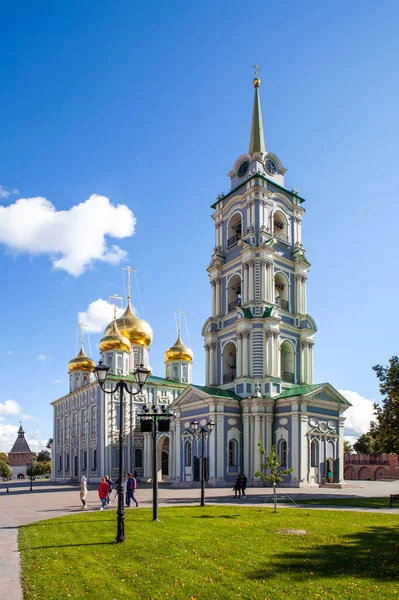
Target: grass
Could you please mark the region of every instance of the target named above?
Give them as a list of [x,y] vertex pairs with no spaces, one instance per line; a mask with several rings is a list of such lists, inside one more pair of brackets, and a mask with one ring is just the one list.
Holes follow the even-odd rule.
[[[389,508],[390,500],[388,497],[372,497],[368,498],[364,497],[352,498],[351,497],[345,498],[332,498],[322,498],[304,499],[297,502],[301,505],[333,506],[350,507],[372,508],[377,509]],[[399,508],[399,504],[397,502],[393,504],[392,508]]]
[[[189,600],[280,599],[291,597],[296,600],[377,599],[399,598],[399,515],[389,514],[281,509],[275,514],[268,508],[206,506],[161,508],[159,524],[152,522],[150,509],[129,510],[126,521],[126,543],[115,544],[116,511],[83,513],[35,523],[19,528],[19,539],[22,562],[22,577],[25,600],[52,600],[72,598],[99,600],[180,598]],[[289,535],[281,531],[289,528],[309,531],[308,535]]]

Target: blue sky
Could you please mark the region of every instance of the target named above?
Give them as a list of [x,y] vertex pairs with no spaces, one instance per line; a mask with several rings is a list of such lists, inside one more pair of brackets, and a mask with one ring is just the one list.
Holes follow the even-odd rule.
[[[34,448],[51,435],[51,401],[67,392],[67,362],[74,356],[77,315],[95,300],[124,292],[120,267],[129,264],[138,271],[141,303],[133,290],[133,301],[155,330],[150,358],[155,374],[164,374],[163,351],[175,340],[174,309],[186,311],[191,344],[195,354],[194,381],[203,383],[204,366],[201,328],[210,311],[210,290],[206,270],[215,241],[210,207],[219,192],[228,190],[227,172],[248,146],[251,120],[253,63],[261,65],[261,94],[266,145],[287,166],[286,186],[296,187],[307,200],[303,234],[308,257],[312,264],[308,282],[308,309],[318,325],[315,352],[315,381],[329,381],[337,388],[358,394],[358,416],[370,410],[369,400],[378,398],[378,385],[371,365],[385,362],[397,352],[398,324],[392,317],[398,298],[396,208],[398,160],[398,5],[395,1],[338,3],[301,2],[263,3],[252,7],[241,2],[153,2],[146,5],[129,1],[114,2],[1,3],[0,148],[0,206],[10,206],[20,198],[43,197],[51,203],[47,210],[68,211],[95,194],[106,196],[113,205],[127,205],[137,220],[134,234],[121,238],[105,237],[109,248],[115,244],[129,255],[117,265],[95,259],[78,277],[64,268],[54,269],[54,258],[45,239],[28,241],[33,218],[16,215],[18,230],[0,244],[2,326],[0,333],[0,450],[6,447],[23,412],[25,428]],[[81,257],[81,246],[112,212],[110,205],[92,213],[92,228],[74,210],[69,221],[84,228],[77,233],[75,226],[60,242],[74,254],[74,270]],[[90,334],[96,361],[99,334]],[[100,249],[97,255],[113,260]]]

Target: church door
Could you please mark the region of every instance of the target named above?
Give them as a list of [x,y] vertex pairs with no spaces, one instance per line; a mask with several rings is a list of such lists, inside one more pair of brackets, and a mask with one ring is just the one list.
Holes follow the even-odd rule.
[[194,471],[193,480],[195,481],[199,481],[200,479],[200,462],[198,457],[194,457]]
[[75,455],[74,460],[74,477],[78,478],[78,457],[79,456]]
[[334,461],[333,468],[333,482],[335,483],[339,483],[339,459],[335,459]]
[[169,463],[169,456],[168,452],[162,451],[161,455],[162,471],[162,477],[168,477],[169,473],[168,467]]

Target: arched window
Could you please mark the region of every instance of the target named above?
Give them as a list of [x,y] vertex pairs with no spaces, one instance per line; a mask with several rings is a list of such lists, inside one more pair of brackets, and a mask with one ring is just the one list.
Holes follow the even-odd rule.
[[185,455],[184,453],[185,459],[185,467],[191,467],[192,461],[192,445],[190,441],[187,441],[185,445]]
[[285,275],[281,273],[277,273],[274,280],[275,290],[275,303],[284,309],[289,310],[289,288],[288,281]]
[[241,213],[235,213],[231,218],[228,225],[227,234],[227,247],[228,249],[236,245],[241,237],[242,231],[242,218]]
[[279,450],[279,456],[280,466],[285,467],[287,466],[287,444],[286,440],[282,440],[280,441]]
[[223,350],[223,368],[222,383],[224,384],[229,383],[234,381],[236,377],[236,346],[232,341],[226,344]]
[[78,388],[79,386],[80,381],[80,377],[79,375],[75,375],[75,388]]
[[278,239],[283,241],[288,242],[288,233],[287,220],[284,214],[280,211],[276,211],[273,215],[273,235]]
[[88,377],[85,375],[83,378],[83,386],[87,385],[88,383]]
[[122,374],[123,368],[123,356],[120,354],[118,354],[117,357],[117,365],[118,373],[121,374]]
[[62,469],[62,455],[59,455],[59,470],[61,473]]
[[294,383],[295,377],[295,356],[293,347],[291,343],[285,340],[281,345],[280,349],[281,371],[281,378],[285,381],[292,383]]
[[87,470],[87,451],[84,451],[83,454],[83,470]]
[[129,360],[127,357],[125,360],[125,372],[128,373],[129,373]]
[[313,439],[311,443],[311,467],[318,467],[318,444],[317,440]]
[[183,364],[182,369],[182,374],[183,382],[187,382],[188,378],[188,366],[187,364]]
[[175,364],[173,366],[173,378],[176,382],[178,379],[178,366],[179,365]]
[[108,354],[107,357],[107,365],[109,368],[112,367],[112,354]]
[[95,449],[93,449],[92,456],[92,470],[97,470],[97,450]]
[[140,365],[141,359],[140,361],[141,355],[140,351],[139,349],[135,349],[133,354],[134,360],[134,369],[137,369]]
[[236,441],[237,440],[231,439],[229,442],[228,446],[229,460],[229,467],[237,466],[238,462],[237,458],[238,451],[237,453],[238,445]]
[[143,450],[141,449],[136,449],[135,452],[135,467],[138,468],[142,468],[143,466]]
[[241,306],[241,279],[240,275],[236,274],[229,279],[227,289],[227,313],[228,313],[234,310],[236,306]]

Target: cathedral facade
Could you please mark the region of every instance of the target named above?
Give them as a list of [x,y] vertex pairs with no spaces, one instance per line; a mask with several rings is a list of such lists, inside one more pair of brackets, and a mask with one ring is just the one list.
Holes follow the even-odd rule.
[[[303,486],[321,483],[330,471],[334,482],[343,480],[343,414],[350,403],[328,383],[313,383],[313,352],[316,324],[307,311],[306,285],[310,264],[306,256],[301,233],[304,200],[295,189],[290,191],[284,185],[285,169],[280,159],[265,147],[259,92],[260,79],[254,78],[254,100],[249,151],[236,160],[229,174],[231,191],[218,197],[212,207],[215,230],[215,245],[208,270],[212,297],[212,311],[202,330],[205,343],[206,369],[204,386],[191,384],[193,353],[182,342],[179,331],[175,344],[165,352],[165,374],[163,378],[150,376],[139,397],[125,399],[125,432],[124,463],[127,471],[136,471],[139,478],[147,480],[151,477],[152,451],[151,434],[141,433],[139,416],[145,404],[169,405],[175,414],[168,433],[157,434],[158,476],[176,485],[190,485],[200,480],[201,446],[192,430],[191,423],[195,419],[205,430],[210,420],[215,425],[204,446],[205,479],[213,486],[231,484],[239,473],[245,473],[252,484],[260,483],[252,477],[260,467],[259,439],[268,452],[275,445],[282,466],[294,469],[287,479],[287,485]],[[118,465],[119,398],[106,395],[94,380],[94,364],[81,347],[80,354],[69,363],[70,392],[53,403],[54,419],[52,478],[62,480],[86,476],[94,481],[104,474],[117,475]],[[149,369],[149,348],[152,338],[151,326],[133,313],[129,297],[125,315],[109,324],[100,343],[102,361],[110,367],[109,388],[121,377],[134,388],[133,370],[141,363]]]

